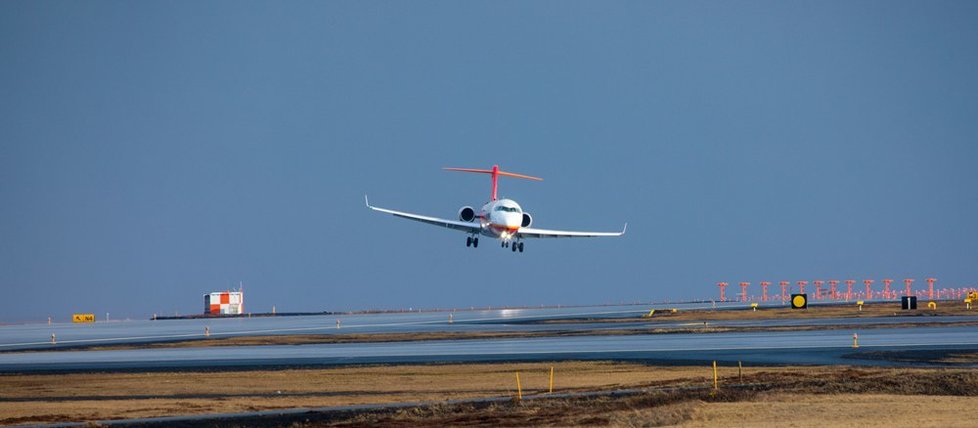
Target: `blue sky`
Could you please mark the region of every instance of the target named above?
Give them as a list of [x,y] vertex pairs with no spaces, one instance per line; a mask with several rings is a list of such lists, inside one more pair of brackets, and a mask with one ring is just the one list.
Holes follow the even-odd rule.
[[[836,1],[706,2],[10,2],[0,4],[0,321],[67,319],[73,311],[135,318],[202,311],[202,294],[244,282],[248,311],[291,311],[598,303],[712,298],[718,282],[936,276],[942,286],[978,285],[978,19],[978,4],[971,2]],[[545,177],[542,183],[503,179],[499,194],[518,200],[539,227],[613,231],[630,222],[623,239],[529,241],[520,256],[487,242],[475,250],[464,247],[465,235],[367,211],[362,202],[366,193],[375,205],[452,218],[461,205],[479,206],[490,192],[488,178],[440,171],[443,166],[490,167]]]

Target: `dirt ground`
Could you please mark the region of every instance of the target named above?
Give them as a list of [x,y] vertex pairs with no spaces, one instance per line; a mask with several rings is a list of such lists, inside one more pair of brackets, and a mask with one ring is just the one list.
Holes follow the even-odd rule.
[[[303,423],[310,426],[358,426],[487,425],[491,426],[574,425],[651,426],[660,425],[813,426],[865,424],[895,426],[956,426],[963,410],[978,406],[978,373],[972,370],[946,369],[899,369],[824,367],[745,367],[741,375],[737,367],[719,367],[719,394],[713,393],[711,367],[666,367],[614,362],[559,362],[555,363],[520,363],[375,366],[285,370],[138,373],[97,373],[0,375],[0,425],[254,411],[272,409],[422,401],[436,404],[414,409],[327,417]],[[623,398],[614,397],[547,399],[550,366],[555,368],[555,393],[643,388],[649,391]],[[515,397],[518,371],[524,398],[518,405],[508,401],[488,406],[437,404],[456,399],[487,397]],[[293,426],[293,420],[260,420],[240,424]]]

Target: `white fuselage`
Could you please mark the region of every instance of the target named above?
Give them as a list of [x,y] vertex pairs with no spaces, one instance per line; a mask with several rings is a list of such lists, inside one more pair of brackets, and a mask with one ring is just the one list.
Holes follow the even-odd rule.
[[479,214],[479,218],[482,225],[482,234],[486,236],[495,237],[505,241],[515,238],[523,222],[523,212],[520,206],[515,201],[508,199],[499,199],[487,203],[483,206]]

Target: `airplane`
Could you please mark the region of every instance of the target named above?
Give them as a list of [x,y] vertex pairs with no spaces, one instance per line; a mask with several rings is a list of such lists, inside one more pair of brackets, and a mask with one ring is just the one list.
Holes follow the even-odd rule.
[[627,222],[620,232],[589,232],[553,230],[532,228],[533,218],[529,213],[523,211],[519,204],[510,199],[497,199],[498,177],[503,176],[538,181],[542,178],[502,171],[494,164],[491,170],[464,168],[442,168],[445,170],[472,173],[491,174],[492,188],[489,202],[485,203],[478,213],[472,206],[462,206],[458,212],[458,220],[453,220],[415,214],[371,206],[365,194],[365,205],[372,210],[416,221],[462,231],[469,235],[466,240],[466,247],[478,248],[480,236],[500,239],[502,248],[509,248],[514,252],[524,252],[523,238],[568,238],[591,237],[618,237],[624,235],[627,229]]

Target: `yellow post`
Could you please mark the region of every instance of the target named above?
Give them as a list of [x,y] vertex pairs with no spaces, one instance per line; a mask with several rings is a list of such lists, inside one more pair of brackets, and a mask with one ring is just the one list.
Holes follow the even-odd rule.
[[853,343],[852,347],[854,348],[858,348],[859,347],[858,342],[858,335],[859,334],[855,333],[853,335]]
[[718,383],[717,364],[715,360],[713,362],[714,388],[714,390],[718,390]]
[[517,399],[520,400],[522,399],[521,383],[520,382],[519,372],[516,372],[516,376],[517,390],[518,394]]
[[553,393],[554,373],[554,368],[552,365],[550,369],[549,388],[549,393]]

